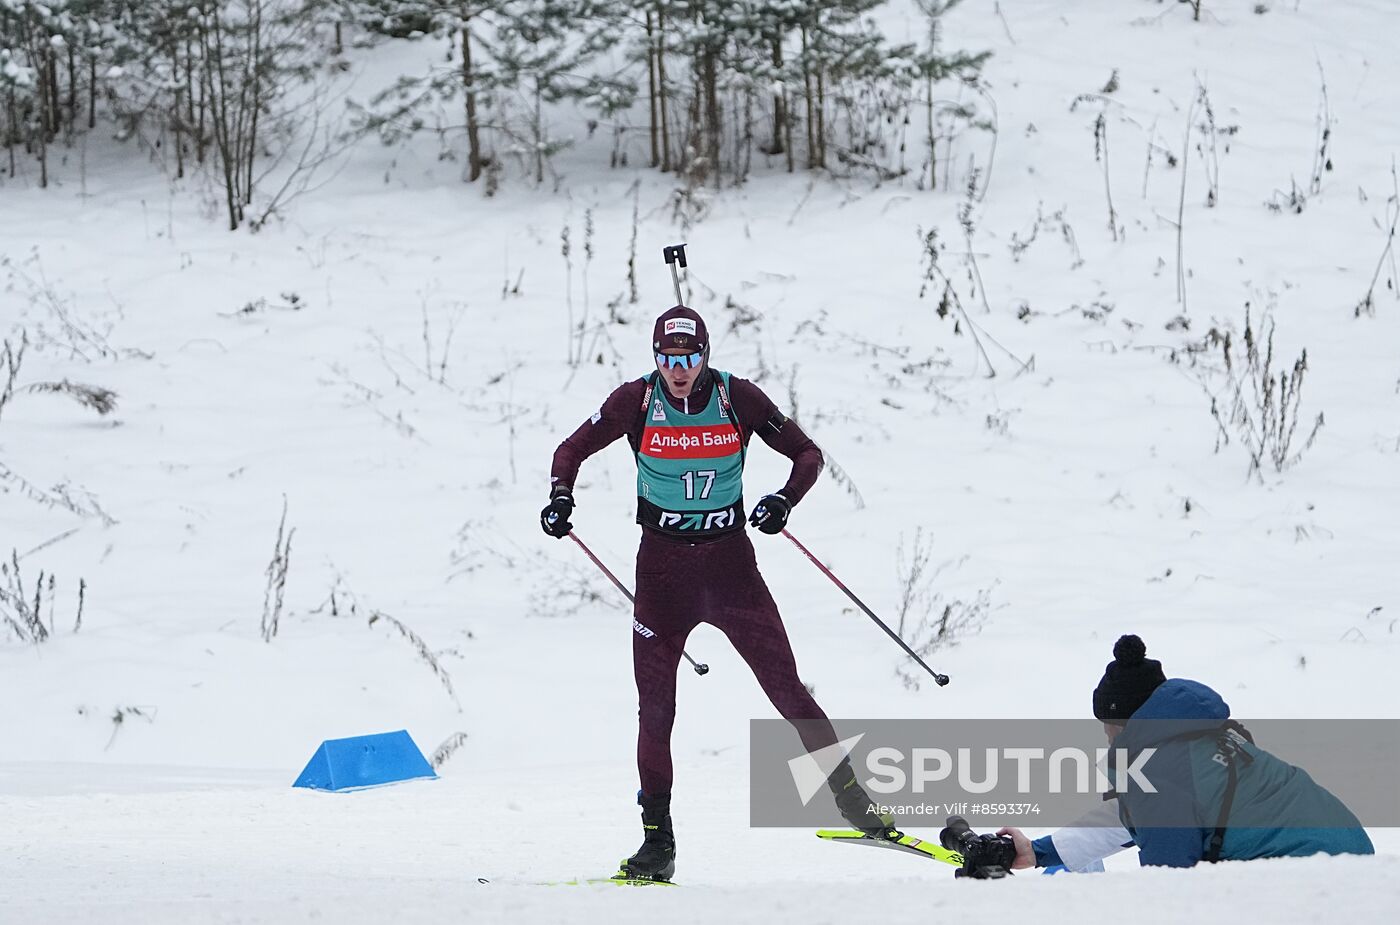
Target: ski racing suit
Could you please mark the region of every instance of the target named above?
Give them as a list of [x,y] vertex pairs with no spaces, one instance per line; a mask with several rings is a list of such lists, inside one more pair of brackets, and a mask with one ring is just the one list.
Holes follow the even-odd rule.
[[626,436],[638,466],[637,522],[643,527],[636,564],[633,661],[639,706],[637,757],[641,789],[648,797],[671,793],[673,775],[670,741],[675,712],[677,670],[688,634],[702,621],[721,630],[750,668],[774,707],[793,725],[809,752],[837,742],[831,723],[798,676],[794,657],[777,607],[757,567],[753,547],[745,531],[742,472],[749,439],[755,434],[793,463],[789,479],[779,492],[794,506],[814,484],[824,463],[821,451],[796,423],[785,417],[757,385],[727,373],[705,369],[686,398],[674,399],[656,374],[623,384],[555,451],[551,472],[553,485],[572,488],[583,460]]

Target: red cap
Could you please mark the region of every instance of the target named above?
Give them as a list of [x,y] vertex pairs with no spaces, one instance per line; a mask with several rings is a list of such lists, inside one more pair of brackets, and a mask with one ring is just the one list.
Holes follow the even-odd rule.
[[653,334],[653,350],[657,352],[670,348],[681,348],[696,352],[705,351],[709,346],[707,330],[704,322],[700,315],[692,309],[678,304],[662,313],[655,322]]

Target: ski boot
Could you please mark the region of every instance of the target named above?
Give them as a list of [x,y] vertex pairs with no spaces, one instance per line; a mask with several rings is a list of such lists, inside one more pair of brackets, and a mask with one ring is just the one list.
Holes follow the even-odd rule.
[[644,831],[644,841],[636,853],[621,863],[618,879],[668,881],[674,876],[676,847],[670,814],[670,794],[646,796],[639,793],[638,801],[642,808],[642,819]]
[[890,816],[876,812],[873,802],[858,781],[847,757],[828,778],[828,784],[833,793],[838,810],[851,826],[872,837],[897,840],[900,836]]

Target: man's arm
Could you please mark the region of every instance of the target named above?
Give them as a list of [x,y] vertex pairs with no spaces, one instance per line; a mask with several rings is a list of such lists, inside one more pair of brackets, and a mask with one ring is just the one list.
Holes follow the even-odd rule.
[[620,438],[632,434],[641,420],[641,404],[647,381],[639,379],[624,384],[612,392],[600,409],[559,445],[554,454],[551,469],[551,490],[562,487],[571,490],[583,461]]
[[[1177,742],[1169,742],[1154,755],[1151,776],[1154,793],[1133,788],[1119,795],[1119,800],[1123,805],[1123,818],[1130,823],[1139,851],[1139,861],[1144,866],[1192,867],[1203,858],[1208,832],[1201,817],[1205,810],[1198,797],[1199,785],[1195,779],[1191,746]],[[1213,826],[1215,814],[1212,810],[1210,822]]]
[[745,434],[757,434],[766,444],[792,461],[793,465],[787,482],[779,491],[790,504],[796,505],[810,489],[822,471],[824,460],[821,450],[796,422],[786,417],[760,388],[751,382],[737,377],[730,377],[730,397],[734,411]]
[[1139,861],[1144,866],[1164,866],[1182,868],[1192,867],[1204,857],[1205,830],[1195,827],[1164,827],[1160,828],[1139,828],[1135,830],[1139,847]]
[[1051,836],[1044,836],[1031,842],[1036,867],[1045,867],[1061,864],[1073,871],[1094,869],[1107,857],[1120,852],[1133,845],[1132,836],[1122,826],[1102,827],[1072,827],[1061,828]]
[[998,830],[997,835],[1011,835],[1017,849],[1016,869],[1062,865],[1073,871],[1100,869],[1102,859],[1133,845],[1132,835],[1120,823],[1116,802],[1103,801],[1071,824],[1050,835],[1031,840],[1018,829],[1009,827]]
[[1192,867],[1203,858],[1208,831],[1199,824],[1194,789],[1190,783],[1183,783],[1181,778],[1159,771],[1152,778],[1156,794],[1136,794],[1135,806],[1131,806],[1134,836],[1139,848],[1139,861],[1143,866]]

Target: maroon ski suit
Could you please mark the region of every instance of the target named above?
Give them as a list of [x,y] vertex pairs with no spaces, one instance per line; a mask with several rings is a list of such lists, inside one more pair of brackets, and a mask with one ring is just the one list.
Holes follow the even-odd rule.
[[[781,715],[794,725],[809,752],[837,742],[828,718],[799,679],[792,650],[775,603],[758,570],[754,550],[741,522],[740,529],[709,539],[679,539],[644,525],[637,558],[633,663],[639,703],[638,765],[641,789],[648,797],[670,794],[673,776],[670,741],[675,712],[677,670],[689,632],[702,621],[724,632]],[[815,482],[823,463],[821,451],[796,423],[786,418],[758,386],[731,376],[728,396],[745,445],[755,432],[771,447],[793,461],[792,472],[781,492],[794,506]],[[553,485],[572,487],[582,461],[622,437],[626,436],[635,454],[645,423],[643,399],[649,381],[645,378],[626,383],[610,395],[598,413],[580,427],[556,449],[551,470]],[[661,383],[655,389],[684,414],[707,407],[716,378],[707,368],[686,399],[674,399]]]

